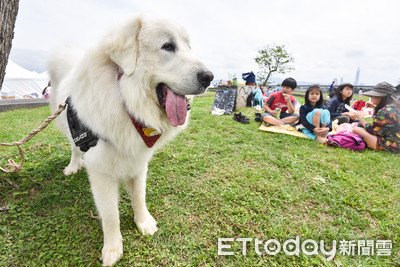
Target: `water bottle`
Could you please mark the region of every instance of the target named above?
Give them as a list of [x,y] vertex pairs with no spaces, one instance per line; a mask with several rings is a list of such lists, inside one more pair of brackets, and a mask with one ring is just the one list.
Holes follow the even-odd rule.
[[277,108],[275,109],[276,113],[276,116],[274,116],[278,119],[280,119],[281,112],[281,108]]
[[233,80],[232,78],[233,82],[232,80],[232,85],[237,85],[237,79],[236,74],[233,74]]

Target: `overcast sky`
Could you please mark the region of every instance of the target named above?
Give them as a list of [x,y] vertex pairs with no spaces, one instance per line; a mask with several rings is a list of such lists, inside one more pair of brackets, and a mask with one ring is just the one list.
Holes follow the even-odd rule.
[[185,26],[191,36],[191,45],[194,52],[214,73],[216,79],[228,79],[228,74],[236,73],[239,77],[243,72],[253,71],[257,74],[258,68],[254,60],[260,49],[272,44],[286,45],[287,50],[295,59],[295,70],[286,74],[275,74],[276,77],[284,78],[290,76],[299,81],[304,81],[327,84],[335,78],[351,83],[355,81],[356,70],[360,66],[360,83],[372,85],[385,80],[396,86],[400,81],[400,0],[394,0],[226,0],[147,0],[20,0],[12,50],[10,58],[26,68],[40,72],[45,71],[45,64],[48,53],[61,45],[70,44],[86,47],[92,45],[117,23],[142,13],[172,19]]

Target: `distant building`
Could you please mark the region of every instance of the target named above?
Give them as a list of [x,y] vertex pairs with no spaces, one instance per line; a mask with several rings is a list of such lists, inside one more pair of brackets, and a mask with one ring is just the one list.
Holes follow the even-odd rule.
[[354,85],[358,85],[359,83],[360,70],[359,66],[356,72],[356,75]]

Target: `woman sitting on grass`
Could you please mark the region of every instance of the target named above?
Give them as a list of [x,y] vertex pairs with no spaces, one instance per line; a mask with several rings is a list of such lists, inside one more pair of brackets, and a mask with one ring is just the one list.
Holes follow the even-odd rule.
[[301,130],[305,135],[311,139],[316,140],[321,143],[326,143],[325,136],[332,128],[330,117],[330,113],[323,104],[323,95],[318,85],[313,85],[308,88],[305,94],[305,104],[300,107],[300,119],[297,128]]
[[370,91],[362,94],[371,97],[371,102],[366,103],[366,107],[373,107],[375,110],[372,124],[366,123],[359,113],[353,113],[356,118],[360,121],[364,128],[358,127],[354,128],[352,132],[361,136],[370,148],[378,150],[382,150],[389,151],[393,153],[400,153],[400,103],[395,97],[395,88],[390,84],[386,82],[380,82]]

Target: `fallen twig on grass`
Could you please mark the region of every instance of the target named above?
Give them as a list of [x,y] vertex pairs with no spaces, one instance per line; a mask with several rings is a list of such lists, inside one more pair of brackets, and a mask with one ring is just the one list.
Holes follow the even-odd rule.
[[17,189],[21,188],[16,184],[7,178],[6,177],[2,177],[4,180]]
[[99,219],[99,216],[94,216],[92,210],[90,210],[90,214],[89,218],[94,219]]

